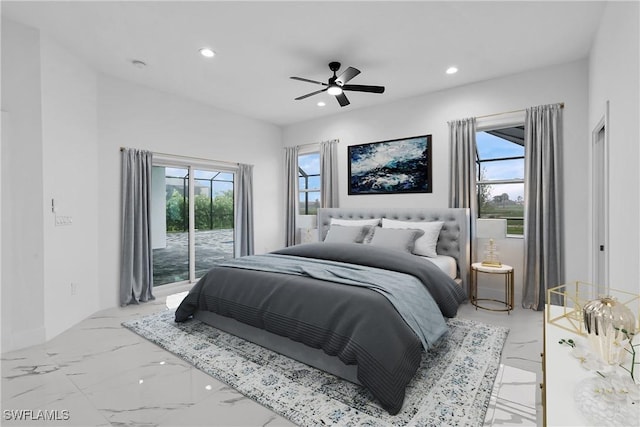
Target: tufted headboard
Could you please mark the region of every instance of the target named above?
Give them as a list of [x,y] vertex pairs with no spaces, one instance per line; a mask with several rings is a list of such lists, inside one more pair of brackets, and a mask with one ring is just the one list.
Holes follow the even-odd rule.
[[458,268],[458,277],[464,290],[469,291],[470,248],[469,229],[470,219],[468,209],[456,208],[320,208],[318,212],[318,230],[320,242],[324,240],[330,225],[331,218],[346,219],[362,219],[385,218],[406,221],[445,221],[439,236],[436,250],[438,254],[450,256],[457,260]]

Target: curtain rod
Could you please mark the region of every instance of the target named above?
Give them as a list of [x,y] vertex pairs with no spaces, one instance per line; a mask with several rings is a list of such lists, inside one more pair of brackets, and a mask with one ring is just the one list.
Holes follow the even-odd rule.
[[[526,111],[526,109],[517,109],[519,110],[514,110],[498,113],[489,114],[475,117],[476,119],[492,117],[502,115],[514,113],[517,113]],[[561,109],[565,108],[564,107],[564,102],[560,102],[562,103],[558,103]]]
[[[297,145],[296,147],[303,147],[307,146],[320,144],[321,142],[325,142],[323,141],[319,142],[317,142],[302,144]],[[340,143],[340,140],[336,138],[337,139],[327,140],[327,142],[331,142],[334,141],[338,143]],[[286,149],[288,147],[283,147],[283,149]]]
[[[188,156],[171,154],[167,153],[155,152],[152,151],[153,154],[156,155],[183,159],[208,162],[219,163],[235,166],[239,166],[241,164],[237,162],[232,162],[221,160],[215,160]],[[120,147],[120,151],[124,151],[127,147]]]

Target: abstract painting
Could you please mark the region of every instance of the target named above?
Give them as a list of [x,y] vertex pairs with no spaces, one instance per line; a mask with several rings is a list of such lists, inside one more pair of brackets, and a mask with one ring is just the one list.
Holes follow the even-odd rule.
[[431,135],[421,136],[348,146],[348,172],[349,180],[348,195],[373,194],[410,193],[432,193],[431,170]]

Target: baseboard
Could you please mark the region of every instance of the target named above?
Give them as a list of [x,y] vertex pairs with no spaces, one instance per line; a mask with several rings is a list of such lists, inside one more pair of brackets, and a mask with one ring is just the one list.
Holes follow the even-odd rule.
[[2,334],[2,346],[0,350],[2,354],[13,351],[45,343],[45,329],[42,327],[34,329],[16,332],[17,333]]

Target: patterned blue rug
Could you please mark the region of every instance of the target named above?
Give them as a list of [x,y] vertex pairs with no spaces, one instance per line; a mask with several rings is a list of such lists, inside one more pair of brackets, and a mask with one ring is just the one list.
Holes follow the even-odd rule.
[[123,323],[126,327],[239,391],[246,396],[301,426],[333,425],[344,426],[482,426],[499,365],[501,352],[509,329],[461,319],[448,319],[449,331],[436,347],[424,353],[421,367],[408,387],[403,408],[397,415],[391,416],[381,408],[366,389],[211,327],[196,320],[180,324],[174,323],[174,311],[164,311]]

